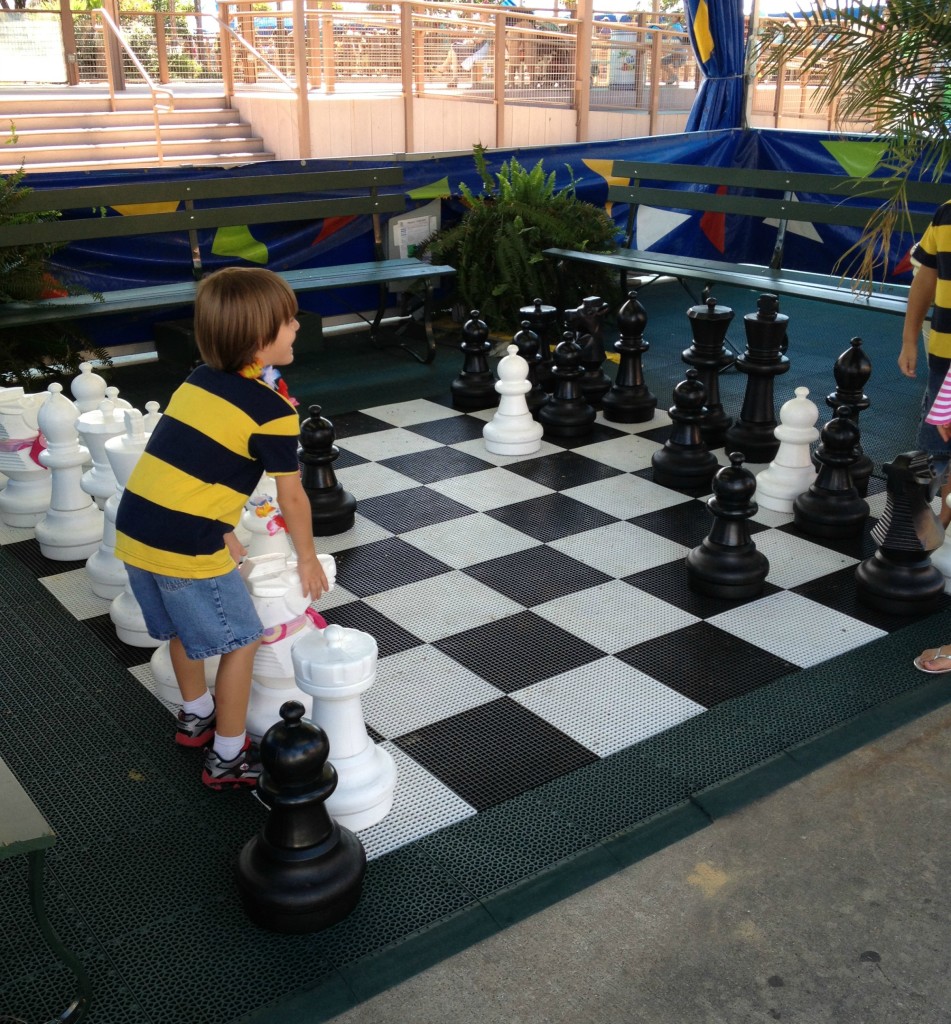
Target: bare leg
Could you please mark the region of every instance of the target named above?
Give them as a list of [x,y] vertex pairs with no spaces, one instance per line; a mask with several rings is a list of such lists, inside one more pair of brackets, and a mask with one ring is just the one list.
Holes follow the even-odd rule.
[[941,505],[939,515],[942,526],[946,529],[951,523],[951,509],[946,502],[951,492],[951,475],[948,480],[942,487],[940,491]]
[[204,669],[204,661],[189,659],[179,638],[176,637],[169,640],[169,655],[177,682],[184,701],[191,701],[199,699],[207,690]]
[[215,691],[217,711],[217,732],[224,737],[238,736],[245,731],[248,704],[252,678],[252,667],[255,655],[261,639],[221,656],[216,678]]

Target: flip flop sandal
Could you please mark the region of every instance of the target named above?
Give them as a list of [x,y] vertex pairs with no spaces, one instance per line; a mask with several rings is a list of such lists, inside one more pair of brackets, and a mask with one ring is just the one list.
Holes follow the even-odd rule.
[[[937,647],[934,654],[926,657],[926,652],[924,652],[913,660],[913,665],[919,670],[928,674],[943,674],[951,672],[951,654],[942,653],[942,647]],[[937,661],[948,661],[947,667],[935,669],[925,667],[923,662],[934,662]]]

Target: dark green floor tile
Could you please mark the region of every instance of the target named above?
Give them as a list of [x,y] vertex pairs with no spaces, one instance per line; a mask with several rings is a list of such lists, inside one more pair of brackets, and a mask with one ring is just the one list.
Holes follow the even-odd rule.
[[337,1016],[357,1005],[358,1001],[351,988],[337,971],[323,977],[316,985],[280,998],[275,1002],[267,1004],[231,1020],[228,1024],[283,1024],[320,1024]]
[[693,793],[692,800],[712,820],[723,817],[788,784],[806,773],[806,769],[783,752],[731,777]]
[[692,801],[684,801],[660,812],[648,819],[607,839],[602,845],[620,869],[637,862],[710,825],[710,819]]

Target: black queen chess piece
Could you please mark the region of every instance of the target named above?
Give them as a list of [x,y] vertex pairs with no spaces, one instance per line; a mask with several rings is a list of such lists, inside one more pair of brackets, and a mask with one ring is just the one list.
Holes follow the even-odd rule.
[[536,373],[537,383],[544,392],[549,393],[554,389],[553,364],[553,350],[559,341],[559,318],[558,309],[553,305],[546,304],[539,298],[535,298],[531,304],[519,308],[519,322],[527,321],[532,331],[538,336],[540,358]]
[[525,397],[526,403],[530,411],[534,413],[549,400],[549,395],[539,381],[539,371],[544,358],[541,351],[541,344],[538,334],[531,329],[531,323],[527,320],[522,320],[521,328],[513,337],[513,343],[516,347],[520,356],[525,360],[528,366],[528,378],[530,389]]
[[321,415],[320,405],[312,405],[308,407],[309,417],[301,423],[298,451],[298,459],[301,469],[301,483],[311,505],[313,530],[316,536],[334,535],[351,529],[355,521],[356,500],[336,479],[333,464],[339,455],[332,423]]
[[753,598],[762,592],[769,569],[768,558],[757,550],[751,538],[748,521],[758,510],[753,498],[756,486],[755,476],[743,466],[743,455],[735,452],[730,455],[730,465],[719,470],[713,480],[714,495],[706,503],[715,519],[707,537],[686,556],[689,586],[693,590],[704,595],[727,600],[741,600]]
[[725,433],[725,445],[728,450],[742,451],[747,461],[754,463],[768,463],[775,457],[780,443],[774,433],[777,425],[774,406],[774,378],[788,371],[790,363],[783,351],[786,342],[788,317],[779,312],[777,295],[765,292],[757,299],[757,312],[743,316],[748,346],[745,351],[736,361],[736,367],[748,377],[740,416]]
[[670,434],[663,448],[652,454],[653,482],[662,486],[699,493],[708,493],[711,481],[718,468],[717,457],[706,447],[701,435],[700,426],[706,411],[706,393],[696,370],[692,368],[687,371],[686,378],[673,388],[673,404],[668,411],[673,422]]
[[469,319],[463,324],[461,348],[464,354],[462,371],[450,384],[452,407],[462,411],[472,411],[491,407],[497,404],[498,398],[495,388],[495,377],[489,365],[488,356],[491,346],[488,326],[480,318],[479,310],[471,310]]
[[856,594],[861,602],[885,612],[898,615],[921,615],[937,610],[943,601],[945,581],[942,572],[931,563],[930,555],[944,544],[944,529],[930,506],[939,486],[930,455],[920,450],[898,455],[883,467],[886,479],[887,497],[885,510],[871,530],[871,536],[879,546],[875,553],[856,567]]
[[601,403],[604,418],[610,422],[631,423],[646,422],[652,420],[658,401],[644,383],[642,357],[649,349],[649,344],[644,337],[648,318],[645,308],[638,300],[636,290],[631,290],[618,312],[617,320],[619,337],[613,346],[619,355],[619,363],[614,384],[604,396]]
[[708,447],[712,449],[722,447],[727,432],[732,425],[734,419],[725,413],[719,394],[719,374],[735,363],[735,356],[726,349],[726,336],[735,313],[730,307],[718,305],[716,298],[710,297],[705,303],[690,307],[687,312],[693,337],[691,345],[682,352],[682,360],[697,371],[707,395],[706,404],[707,411],[700,425],[701,434]]
[[554,354],[554,368],[555,388],[550,400],[538,410],[536,415],[546,434],[557,437],[575,438],[584,436],[592,431],[596,418],[596,410],[584,399],[579,383],[583,372],[581,365],[581,348],[571,331],[564,333],[563,339],[556,347]]
[[[835,360],[833,372],[837,387],[825,399],[835,416],[843,405],[850,408],[850,418],[860,432],[859,414],[870,407],[870,400],[863,390],[872,373],[872,364],[862,347],[862,338],[853,337],[848,348]],[[866,497],[869,480],[873,470],[872,459],[862,450],[860,433],[856,448],[857,459],[850,468],[851,480],[861,496]]]
[[583,299],[577,308],[565,312],[566,323],[575,331],[577,341],[581,348],[581,365],[583,370],[579,383],[581,391],[586,401],[596,408],[600,406],[603,397],[611,387],[611,382],[602,369],[606,356],[603,340],[603,320],[610,310],[610,305],[598,296],[590,296]]
[[355,907],[360,899],[367,861],[365,850],[356,835],[333,820],[323,805],[337,785],[336,771],[328,761],[329,745],[325,732],[304,718],[305,708],[299,701],[288,701],[280,707],[281,721],[272,726],[261,740],[262,773],[256,785],[256,794],[270,811],[260,832],[242,847],[234,871],[244,910],[254,924],[274,932],[301,934],[322,930],[344,919]]

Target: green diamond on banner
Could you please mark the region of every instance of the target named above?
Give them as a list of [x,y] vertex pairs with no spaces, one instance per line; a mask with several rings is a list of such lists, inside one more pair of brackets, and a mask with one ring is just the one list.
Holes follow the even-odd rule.
[[269,259],[269,254],[266,246],[252,237],[248,226],[230,226],[217,228],[212,245],[212,251],[215,255],[243,259],[249,262],[266,265]]
[[451,190],[448,183],[448,175],[441,179],[412,190],[407,193],[410,198],[416,200],[430,200],[451,195]]
[[848,141],[832,141],[821,143],[850,176],[860,178],[869,175],[880,163],[888,147],[880,142]]

